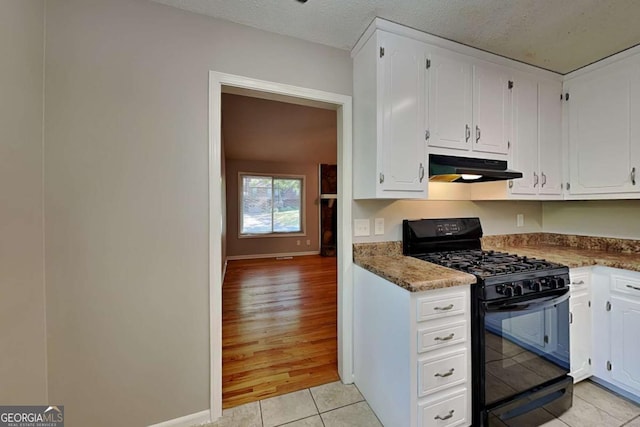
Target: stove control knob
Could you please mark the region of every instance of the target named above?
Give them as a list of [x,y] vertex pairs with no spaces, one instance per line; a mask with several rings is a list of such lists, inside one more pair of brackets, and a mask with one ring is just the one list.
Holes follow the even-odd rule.
[[566,284],[564,279],[560,277],[558,277],[557,279],[556,277],[557,288],[564,288]]
[[514,289],[513,287],[509,285],[505,285],[505,286],[502,293],[507,297],[513,297],[514,295]]
[[549,283],[549,288],[552,289],[556,289],[559,287],[559,283],[557,278],[554,278],[550,279],[548,283]]
[[531,282],[531,289],[535,291],[536,292],[540,292],[542,289],[542,284],[537,280]]
[[518,296],[519,295],[523,295],[524,291],[523,287],[521,284],[517,284],[513,287],[514,291],[513,289],[514,294]]

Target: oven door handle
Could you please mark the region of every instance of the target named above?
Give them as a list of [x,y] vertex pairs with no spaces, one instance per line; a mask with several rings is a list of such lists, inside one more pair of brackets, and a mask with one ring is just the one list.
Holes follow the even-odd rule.
[[522,300],[520,297],[517,301],[511,302],[505,302],[503,301],[496,303],[485,302],[483,305],[486,312],[503,312],[524,311],[528,311],[536,309],[541,309],[553,306],[561,303],[569,299],[569,289],[564,288],[547,293],[543,296]]

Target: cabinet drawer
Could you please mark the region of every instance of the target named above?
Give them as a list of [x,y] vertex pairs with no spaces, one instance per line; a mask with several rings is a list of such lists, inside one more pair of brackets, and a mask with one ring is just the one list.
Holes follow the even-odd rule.
[[611,275],[611,290],[613,291],[635,296],[640,298],[640,279],[632,278],[623,276]]
[[452,345],[464,342],[467,340],[467,327],[465,320],[444,326],[424,328],[418,329],[418,343],[417,350],[419,354],[433,349],[446,347]]
[[590,279],[591,275],[590,272],[579,272],[575,273],[570,271],[570,290],[572,294],[579,292],[588,291],[590,288]]
[[467,299],[464,293],[455,293],[450,295],[434,297],[426,297],[418,299],[417,304],[417,321],[419,322],[441,317],[463,314],[466,310]]
[[418,405],[418,427],[443,427],[466,426],[470,424],[466,411],[467,409],[467,397],[468,391],[465,389],[459,393],[450,396],[436,403],[424,403]]
[[420,397],[430,394],[451,386],[463,383],[467,380],[467,352],[466,349],[435,358],[418,360],[418,393]]

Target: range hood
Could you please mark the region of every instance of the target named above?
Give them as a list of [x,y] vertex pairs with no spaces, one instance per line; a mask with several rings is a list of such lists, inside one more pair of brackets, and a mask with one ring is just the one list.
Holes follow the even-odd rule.
[[507,161],[475,158],[440,155],[431,154],[429,157],[429,181],[434,182],[445,182],[470,183],[517,179],[522,178],[523,173],[507,169]]

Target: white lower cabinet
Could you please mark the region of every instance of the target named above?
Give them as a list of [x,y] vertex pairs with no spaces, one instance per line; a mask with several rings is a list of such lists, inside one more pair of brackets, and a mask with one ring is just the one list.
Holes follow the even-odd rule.
[[598,382],[640,403],[640,334],[640,272],[636,272],[604,267],[595,267],[591,269],[583,269],[579,275],[572,269],[571,311],[572,315],[571,334],[571,373],[576,381],[592,376]]
[[470,291],[469,285],[412,293],[358,266],[354,266],[354,363],[355,383],[384,426],[393,427],[469,426],[471,422],[471,354],[469,307]]
[[612,295],[611,302],[612,309],[611,314],[611,379],[626,386],[631,390],[640,395],[640,298],[635,300],[613,296]]
[[570,366],[571,375],[576,383],[587,378],[592,375],[591,364],[591,332],[592,326],[591,317],[591,307],[590,268],[586,269],[574,269],[570,271]]

